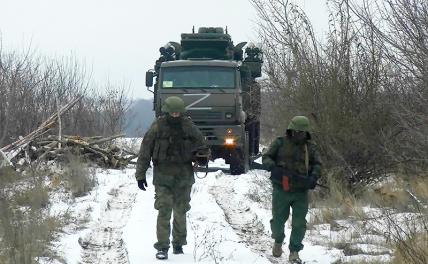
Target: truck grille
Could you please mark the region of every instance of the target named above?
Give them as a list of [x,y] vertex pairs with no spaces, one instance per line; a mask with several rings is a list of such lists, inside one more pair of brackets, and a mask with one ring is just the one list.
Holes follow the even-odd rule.
[[210,128],[200,128],[201,131],[204,137],[208,140],[217,140],[218,138],[218,137],[214,135],[214,129]]
[[222,120],[223,118],[223,113],[221,112],[207,112],[199,111],[189,112],[190,117],[195,120]]

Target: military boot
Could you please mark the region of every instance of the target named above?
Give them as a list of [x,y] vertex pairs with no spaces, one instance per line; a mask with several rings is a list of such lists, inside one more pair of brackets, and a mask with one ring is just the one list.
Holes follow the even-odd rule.
[[281,256],[283,252],[282,247],[282,243],[278,243],[274,242],[272,250],[272,255],[275,257],[279,257]]
[[290,252],[289,258],[289,262],[295,264],[301,264],[303,263],[299,256],[298,252],[297,251],[294,251]]
[[183,250],[182,246],[173,246],[173,254],[184,254],[183,251]]
[[164,260],[168,259],[168,248],[164,248],[166,249],[162,249],[158,250],[158,251],[155,256],[156,256],[156,258],[160,260]]

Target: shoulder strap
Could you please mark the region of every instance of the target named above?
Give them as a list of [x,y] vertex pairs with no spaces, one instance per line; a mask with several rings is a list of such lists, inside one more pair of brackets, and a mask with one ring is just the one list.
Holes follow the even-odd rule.
[[306,142],[304,146],[305,152],[305,162],[306,172],[306,176],[310,176],[308,175],[309,173],[309,157],[308,146]]

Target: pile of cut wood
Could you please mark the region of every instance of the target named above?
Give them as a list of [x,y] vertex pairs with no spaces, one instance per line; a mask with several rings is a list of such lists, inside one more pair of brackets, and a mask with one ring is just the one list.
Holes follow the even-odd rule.
[[68,155],[75,155],[83,158],[84,161],[93,162],[104,168],[121,168],[125,167],[129,164],[133,164],[132,160],[136,158],[137,154],[119,147],[113,143],[114,139],[125,136],[123,135],[118,135],[110,137],[102,137],[98,136],[92,137],[68,136],[63,136],[61,140],[57,136],[49,135],[49,136],[38,138],[33,140],[25,147],[11,160],[14,166],[22,166],[36,162],[53,160],[58,161],[64,161],[68,159]]
[[[14,142],[0,149],[0,167],[5,166],[12,166],[17,168],[37,162],[50,161],[50,160],[63,161],[67,159],[67,155],[77,155],[83,157],[84,160],[94,162],[100,166],[106,168],[123,168],[129,164],[133,164],[132,160],[136,158],[137,154],[113,144],[114,139],[125,136],[123,134],[106,137],[96,136],[92,137],[66,136],[61,134],[61,115],[67,111],[82,98],[80,97],[67,104],[50,117],[37,128],[26,136],[20,138]],[[52,128],[59,124],[59,135],[48,135]]]

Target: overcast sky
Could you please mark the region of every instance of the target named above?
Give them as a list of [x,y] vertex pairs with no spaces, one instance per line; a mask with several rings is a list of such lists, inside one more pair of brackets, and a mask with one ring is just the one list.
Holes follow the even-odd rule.
[[[71,56],[84,63],[92,72],[92,80],[101,85],[109,80],[116,84],[124,84],[130,87],[131,97],[136,98],[151,98],[151,93],[146,91],[144,79],[146,70],[152,68],[159,55],[158,49],[169,41],[180,41],[180,32],[191,32],[192,26],[227,26],[235,44],[244,41],[257,42],[256,12],[248,0],[166,0],[162,1],[132,0],[0,0],[0,37],[4,49],[21,51],[31,47],[37,54],[58,57]],[[307,13],[316,26],[327,24],[324,0],[295,0]]]

